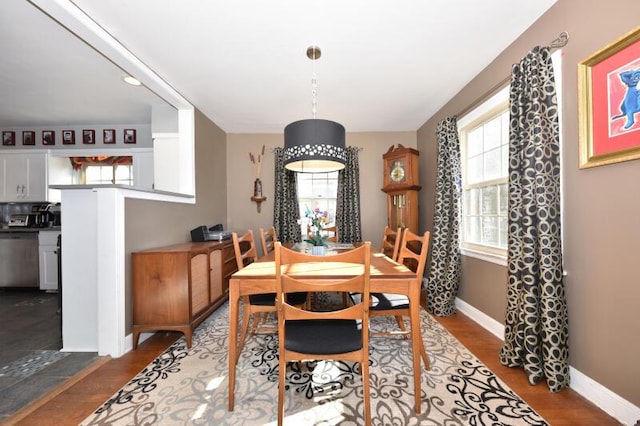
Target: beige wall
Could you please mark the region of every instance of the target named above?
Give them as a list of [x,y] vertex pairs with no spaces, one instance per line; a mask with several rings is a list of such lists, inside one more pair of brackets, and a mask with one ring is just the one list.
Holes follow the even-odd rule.
[[[227,156],[229,191],[227,192],[229,229],[243,233],[250,228],[257,234],[259,227],[270,227],[273,222],[274,160],[272,149],[276,147],[282,147],[284,143],[283,134],[228,134]],[[359,155],[363,237],[377,247],[380,243],[383,229],[386,223],[386,195],[382,191],[383,167],[382,156],[393,144],[402,144],[407,147],[416,148],[416,132],[372,132],[370,133],[346,133],[346,145],[362,148]],[[254,179],[252,165],[249,158],[249,152],[257,154],[264,143],[265,147],[265,160],[262,168],[261,179],[263,183],[263,195],[267,197],[267,201],[263,203],[261,213],[257,213],[255,203],[249,199],[253,194],[253,183]]]
[[[196,180],[196,204],[183,204],[131,199],[125,201],[125,239],[126,263],[125,267],[126,285],[126,300],[131,301],[130,264],[130,253],[141,250],[190,241],[190,230],[199,225],[226,224],[227,211],[226,196],[227,191],[226,162],[226,136],[224,132],[196,109],[195,120],[195,158]],[[127,326],[127,334],[131,332],[132,317],[131,312],[131,303],[127,302],[126,322]]]
[[[425,124],[418,130],[418,148],[427,155],[423,157],[423,169],[435,169],[436,140],[434,135],[437,122],[446,116],[458,114],[510,74],[511,64],[517,62],[534,46],[547,44],[562,31],[568,31],[571,40],[563,50],[563,106],[564,121],[562,135],[564,264],[567,272],[566,285],[569,313],[570,341],[570,365],[634,404],[640,406],[640,370],[637,361],[640,350],[640,324],[637,314],[640,297],[640,282],[637,265],[640,252],[640,197],[636,187],[640,177],[640,160],[582,170],[578,169],[578,112],[577,63],[639,25],[640,3],[636,0],[614,0],[605,2],[598,0],[559,0],[551,9]],[[463,279],[459,295],[463,300],[503,323],[506,298],[506,268],[473,259],[464,258]],[[435,174],[422,174],[423,196],[421,203],[432,203]],[[432,212],[427,212],[426,223],[432,223]]]

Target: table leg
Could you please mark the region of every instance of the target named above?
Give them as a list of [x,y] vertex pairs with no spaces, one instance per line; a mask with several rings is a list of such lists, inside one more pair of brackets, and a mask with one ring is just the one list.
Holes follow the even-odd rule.
[[229,375],[228,373],[229,383],[228,411],[233,411],[234,407],[234,398],[237,354],[237,342],[238,320],[239,287],[239,284],[232,278],[229,282],[229,359]]
[[414,374],[415,411],[419,415],[421,411],[421,355],[422,341],[419,317],[419,302],[420,298],[419,285],[413,285],[410,290],[409,299],[410,319],[412,346],[412,355]]

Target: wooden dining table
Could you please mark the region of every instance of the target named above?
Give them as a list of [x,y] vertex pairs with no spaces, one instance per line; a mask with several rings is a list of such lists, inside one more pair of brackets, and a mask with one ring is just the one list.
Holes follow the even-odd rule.
[[[407,295],[410,302],[410,319],[414,378],[415,407],[416,413],[420,414],[420,349],[424,350],[419,319],[419,309],[421,282],[411,270],[381,253],[371,253],[370,274],[370,291]],[[232,275],[229,282],[229,389],[228,410],[233,412],[236,372],[236,365],[238,354],[239,300],[246,295],[276,292],[276,282],[274,252],[271,253],[246,266]],[[338,278],[342,279],[355,276],[362,273],[362,265],[326,262],[303,263],[290,266],[287,273],[300,279],[319,280],[325,282]]]

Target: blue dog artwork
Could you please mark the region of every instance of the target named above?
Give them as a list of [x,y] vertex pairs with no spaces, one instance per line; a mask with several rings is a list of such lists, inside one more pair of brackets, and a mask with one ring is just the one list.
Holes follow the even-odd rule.
[[619,75],[621,81],[627,86],[625,94],[620,107],[621,114],[611,117],[611,120],[613,120],[625,117],[626,121],[623,127],[625,130],[631,128],[635,123],[635,114],[640,113],[640,93],[637,86],[640,81],[640,67],[639,69],[623,71]]

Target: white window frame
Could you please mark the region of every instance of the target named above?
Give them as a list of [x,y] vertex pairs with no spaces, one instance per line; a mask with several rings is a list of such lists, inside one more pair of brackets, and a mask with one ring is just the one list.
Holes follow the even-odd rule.
[[[506,86],[486,101],[460,118],[457,123],[459,130],[469,126],[472,122],[480,120],[481,115],[487,115],[491,110],[497,108],[505,100],[508,102],[510,86]],[[558,48],[551,56],[553,62],[555,81],[559,120],[560,150],[560,158],[563,158],[562,152],[563,140],[562,142],[563,130],[563,104],[562,95],[563,91],[562,68],[562,50]],[[480,250],[469,247],[462,243],[462,232],[461,233],[461,253],[467,256],[476,258],[505,266],[507,265],[507,251],[504,249],[504,255],[498,254],[485,250]],[[564,199],[561,195],[561,210],[563,210]],[[561,181],[563,181],[563,168],[561,165]],[[464,223],[462,223],[461,231],[464,231]],[[463,162],[463,174],[464,172],[464,160]],[[463,145],[461,137],[461,147]],[[564,216],[561,220],[564,221]]]
[[[463,198],[465,189],[476,186],[477,185],[467,185],[465,179],[467,165],[466,162],[466,154],[467,150],[466,143],[466,134],[482,123],[489,121],[508,110],[509,94],[509,87],[508,85],[502,89],[480,105],[462,117],[458,121],[458,126],[461,144],[463,185]],[[494,263],[506,266],[507,262],[507,249],[493,246],[471,243],[465,241],[464,202],[463,207],[460,237],[461,254]],[[497,179],[488,180],[483,182],[484,185],[506,184],[508,181],[508,170],[504,175]],[[505,198],[504,202],[508,202]]]
[[[106,182],[106,180],[96,183],[88,183],[91,184],[117,184],[115,183],[126,185],[133,186],[134,182],[133,173],[133,164],[119,164],[111,165],[97,164],[93,164],[85,163],[82,168],[82,179],[84,184],[87,184],[87,168],[92,167],[99,167],[103,169],[111,169],[111,180]],[[128,168],[129,179],[126,181],[129,183],[116,182],[116,168],[120,167]]]
[[[324,203],[325,200],[333,200],[337,209],[337,192],[338,172],[337,172],[315,173],[311,174],[307,173],[305,177],[310,177],[313,179],[335,180],[336,186],[336,191],[333,197],[325,196],[321,194],[316,194],[310,197],[301,197],[300,184],[300,177],[304,173],[298,173],[297,185],[298,195],[298,203],[300,211],[301,225],[301,231],[303,238],[307,235],[307,221],[305,218],[305,212],[307,207],[312,210],[313,210],[317,207],[319,203]],[[326,226],[330,226],[335,223],[336,209],[331,210],[330,208],[326,210],[329,212],[330,223]]]

